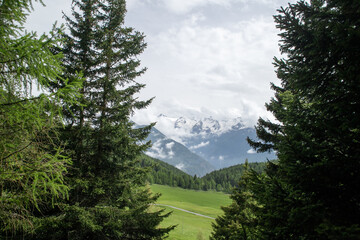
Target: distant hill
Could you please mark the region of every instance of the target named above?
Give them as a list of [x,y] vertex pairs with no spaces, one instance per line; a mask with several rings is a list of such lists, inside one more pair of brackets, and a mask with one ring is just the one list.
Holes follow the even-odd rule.
[[[221,191],[225,192],[230,193],[232,188],[237,185],[240,179],[244,172],[244,164],[240,164],[235,166],[214,171],[208,174],[201,178],[187,174],[173,166],[162,161],[145,155],[142,155],[139,159],[142,167],[146,167],[151,168],[147,179],[150,184],[157,184],[170,186],[175,187],[180,187],[185,189],[204,190],[212,190]],[[265,170],[266,163],[262,162],[258,163],[249,163],[250,168],[260,173]]]
[[161,160],[150,157],[146,155],[142,155],[140,158],[140,163],[142,167],[148,168],[152,171],[149,172],[147,180],[148,180],[150,184],[156,184],[165,185],[184,188],[187,189],[193,189],[194,187],[193,185],[194,177]]
[[[222,191],[230,193],[232,188],[238,185],[239,180],[240,180],[244,173],[245,169],[244,164],[240,164],[226,168],[214,171],[210,173],[205,175],[202,179],[204,182],[213,182],[216,184],[217,188],[218,191]],[[252,162],[254,163],[249,163],[249,168],[252,169],[258,173],[262,173],[265,170],[266,166],[266,162]]]

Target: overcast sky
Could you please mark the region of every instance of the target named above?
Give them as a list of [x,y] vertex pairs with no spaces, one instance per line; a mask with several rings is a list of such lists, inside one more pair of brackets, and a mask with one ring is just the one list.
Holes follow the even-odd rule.
[[[143,66],[149,69],[138,81],[146,84],[140,95],[141,99],[156,97],[152,105],[134,116],[134,120],[139,123],[145,123],[156,120],[156,116],[162,113],[170,117],[192,117],[199,118],[211,116],[215,118],[222,119],[241,117],[247,125],[254,126],[259,116],[271,118],[265,109],[264,104],[274,95],[270,87],[270,82],[278,83],[272,62],[274,56],[279,56],[278,46],[279,36],[272,17],[280,6],[287,6],[288,0],[127,0],[127,7],[126,26],[134,27],[136,31],[144,32],[148,46],[145,52],[140,57]],[[27,27],[40,33],[48,30],[55,21],[62,23],[62,11],[70,15],[71,0],[44,0],[46,7],[35,5],[35,11],[29,16]]]

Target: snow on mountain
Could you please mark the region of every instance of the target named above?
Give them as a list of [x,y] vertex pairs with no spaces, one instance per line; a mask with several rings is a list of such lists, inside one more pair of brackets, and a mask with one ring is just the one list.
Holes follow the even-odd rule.
[[203,176],[206,174],[216,169],[207,161],[195,153],[190,151],[187,147],[180,143],[174,140],[169,138],[155,128],[153,128],[147,140],[151,140],[152,144],[151,148],[147,150],[146,154],[151,157],[159,159],[178,168],[179,169],[191,175]]
[[[187,118],[183,117],[177,118],[168,117],[164,115],[159,115],[156,128],[166,135],[166,137],[173,139],[187,147],[191,151],[207,161],[217,169],[226,167],[241,163],[243,163],[247,158],[250,162],[255,161],[265,161],[268,159],[273,159],[276,157],[274,153],[269,154],[265,153],[260,154],[251,149],[247,142],[246,138],[257,139],[255,129],[251,128],[245,126],[241,118],[237,118],[224,120],[217,120],[211,117],[201,119]],[[157,148],[156,141],[153,147]],[[161,152],[158,152],[159,156],[161,156]]]
[[177,118],[172,118],[162,114],[158,116],[156,127],[167,136],[171,138],[181,142],[185,139],[192,136],[197,135],[212,135],[210,134],[220,135],[229,131],[235,130],[239,130],[246,127],[245,126],[240,118],[236,118],[227,120],[216,120],[211,117],[204,118],[199,120],[192,118],[187,118],[183,117]]

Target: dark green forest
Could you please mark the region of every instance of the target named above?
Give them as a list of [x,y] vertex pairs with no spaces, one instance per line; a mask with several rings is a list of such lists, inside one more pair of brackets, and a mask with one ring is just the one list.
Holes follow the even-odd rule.
[[[185,189],[202,190],[206,191],[209,190],[221,191],[227,193],[231,193],[234,187],[237,187],[239,182],[245,171],[245,165],[241,164],[219,170],[214,171],[200,178],[196,176],[192,176],[185,173],[175,167],[164,162],[145,155],[140,157],[140,162],[142,167],[147,167],[150,169],[147,180],[150,184],[157,184],[183,188]],[[259,173],[265,170],[266,162],[258,163],[256,162],[248,164],[250,168]]]

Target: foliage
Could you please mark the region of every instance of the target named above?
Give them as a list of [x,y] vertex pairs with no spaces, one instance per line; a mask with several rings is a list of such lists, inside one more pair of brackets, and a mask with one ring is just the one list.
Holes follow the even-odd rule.
[[49,34],[37,37],[36,33],[28,33],[24,31],[22,26],[25,22],[27,13],[31,10],[32,0],[8,0],[0,3],[0,130],[0,236],[21,235],[31,233],[34,229],[35,213],[44,207],[51,208],[57,200],[68,196],[68,188],[64,182],[64,175],[67,171],[67,167],[70,163],[70,159],[64,155],[62,145],[57,143],[57,138],[55,128],[61,120],[61,111],[60,102],[75,103],[77,95],[76,89],[80,87],[81,83],[78,78],[74,76],[74,81],[70,84],[63,78],[64,87],[57,92],[45,93],[34,96],[31,91],[36,87],[40,91],[45,91],[50,84],[58,81],[63,71],[61,63],[62,54],[52,54],[51,49],[62,43],[59,37],[59,30],[54,28]]
[[[171,165],[159,160],[149,157],[143,154],[139,159],[142,167],[147,167],[151,169],[148,175],[147,180],[150,184],[155,184],[166,185],[174,187],[178,187],[186,189],[203,190],[205,191],[210,190],[223,191],[221,192],[231,193],[233,188],[237,186],[240,179],[244,172],[243,164],[236,165],[231,167],[211,172],[203,177],[199,178],[195,176],[191,176],[185,173]],[[265,168],[266,163],[249,163],[250,168],[255,170],[257,172],[262,172]]]
[[226,168],[214,171],[208,174],[201,178],[205,182],[210,182],[210,188],[208,189],[213,189],[220,190],[227,193],[232,193],[234,187],[238,187],[239,182],[246,172],[248,168],[253,170],[258,173],[262,173],[266,166],[266,162],[256,162],[248,163],[246,159],[244,164],[240,164]]
[[[315,0],[309,2],[303,1],[281,8],[275,18],[278,28],[282,30],[280,51],[286,56],[282,59],[275,58],[276,73],[281,81],[281,86],[272,85],[276,96],[265,106],[276,116],[277,122],[259,119],[256,129],[260,142],[249,140],[250,145],[260,152],[275,150],[278,155],[278,162],[269,162],[264,175],[254,174],[250,175],[245,190],[239,187],[237,192],[233,193],[232,198],[245,197],[240,201],[225,209],[225,215],[219,219],[214,229],[216,235],[221,232],[220,226],[231,226],[232,221],[241,225],[235,227],[234,234],[222,233],[216,239],[238,237],[237,232],[244,232],[244,225],[249,224],[247,229],[255,233],[257,239],[358,239],[360,234],[360,197],[357,186],[360,181],[360,162],[359,115],[360,71],[358,67],[360,62],[360,1]],[[249,208],[246,204],[254,200],[260,207],[250,207],[251,213],[255,220],[253,225],[248,223],[251,218],[242,215],[234,217],[231,211],[235,210],[238,214]],[[244,235],[242,239],[253,239],[253,236]],[[247,191],[251,194],[246,197]]]
[[275,59],[277,74],[281,82],[281,86],[272,85],[276,95],[267,106],[279,122],[273,122],[260,119],[257,126],[257,133],[262,142],[249,141],[251,145],[260,151],[277,150],[279,160],[277,164],[270,164],[267,170],[267,176],[261,180],[254,178],[252,189],[256,198],[264,207],[256,213],[259,220],[257,228],[261,230],[263,239],[357,239],[360,234],[360,195],[357,187],[360,180],[360,140],[359,136],[360,118],[359,114],[360,72],[359,66],[360,56],[360,1],[319,0],[310,2],[301,1],[279,10],[279,15],[275,16],[277,27],[282,30],[280,51],[287,56],[282,59]]
[[232,199],[232,203],[230,206],[222,207],[223,212],[224,210],[224,215],[217,217],[216,221],[213,225],[213,232],[210,239],[258,239],[258,233],[256,228],[257,224],[257,218],[256,214],[257,210],[261,208],[257,201],[254,197],[254,193],[252,191],[250,187],[250,182],[253,175],[258,175],[254,170],[250,170],[248,163],[247,162],[243,165],[244,173],[239,182],[239,184],[234,190],[230,197]]
[[150,169],[147,177],[147,181],[151,184],[155,184],[166,185],[176,187],[180,187],[186,189],[194,189],[199,190],[204,188],[204,182],[199,178],[191,176],[178,169],[175,167],[160,160],[149,157],[143,154],[139,159],[142,167],[145,167]]
[[[80,91],[82,95],[79,105],[68,106],[69,111],[66,112],[66,126],[61,132],[61,138],[67,141],[66,149],[72,158],[73,165],[66,180],[70,183],[69,200],[59,205],[56,212],[50,212],[41,220],[42,226],[37,229],[36,239],[162,239],[173,227],[158,228],[159,223],[170,214],[164,214],[162,210],[150,212],[149,208],[159,196],[152,194],[144,188],[146,171],[138,166],[137,157],[149,147],[149,143],[143,143],[153,125],[135,129],[130,119],[134,111],[148,106],[152,100],[140,101],[134,96],[145,86],[136,82],[135,78],[143,74],[146,69],[139,69],[140,63],[137,56],[142,53],[146,46],[143,34],[123,26],[125,13],[125,0],[119,0],[97,1],[78,0],[73,2],[72,17],[65,16],[70,33],[65,36],[66,41],[63,47],[55,51],[63,51],[65,56],[64,65],[66,69],[65,76],[71,79],[79,72],[83,73],[84,83]],[[54,84],[53,89],[62,89],[62,84]]]

